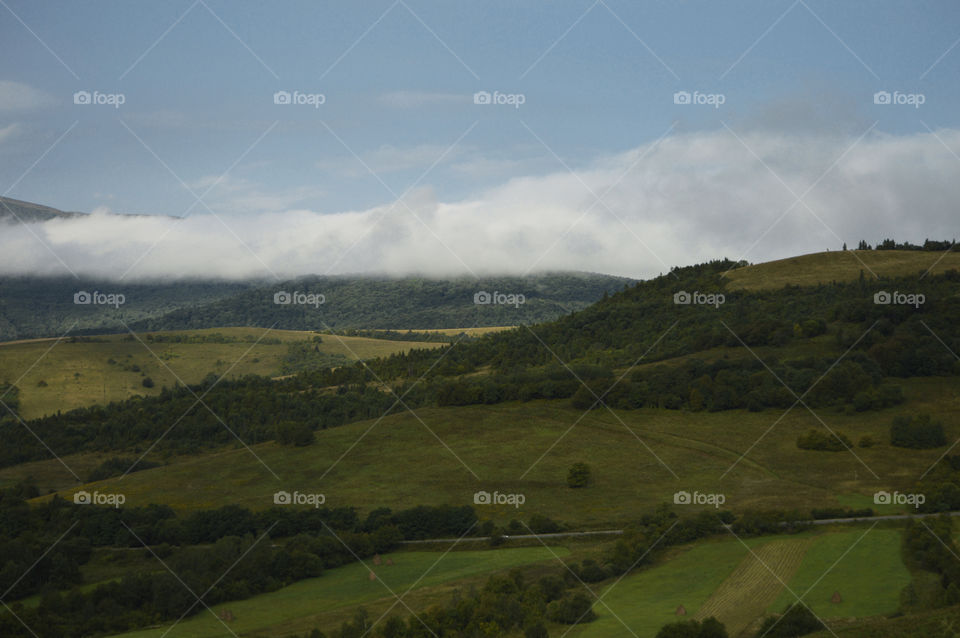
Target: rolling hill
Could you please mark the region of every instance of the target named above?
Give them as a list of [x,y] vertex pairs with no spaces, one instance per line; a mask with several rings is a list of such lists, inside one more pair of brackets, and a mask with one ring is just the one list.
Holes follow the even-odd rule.
[[[55,336],[65,334],[98,334],[128,331],[191,330],[232,326],[296,330],[349,329],[382,329],[405,330],[464,328],[479,326],[508,326],[547,321],[584,308],[608,294],[621,290],[633,280],[587,273],[548,273],[519,277],[492,277],[479,282],[466,278],[443,280],[415,277],[398,278],[355,276],[310,277],[278,283],[209,281],[121,282],[102,280],[76,280],[72,278],[0,277],[0,341]],[[81,292],[123,295],[121,304],[74,304],[74,295]],[[275,295],[280,292],[322,295],[322,302],[310,305],[275,303]],[[520,295],[515,303],[474,304],[474,295],[480,292]]]

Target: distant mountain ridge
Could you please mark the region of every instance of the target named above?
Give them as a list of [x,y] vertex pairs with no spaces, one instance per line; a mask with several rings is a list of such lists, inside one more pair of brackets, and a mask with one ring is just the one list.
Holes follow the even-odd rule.
[[[553,320],[579,310],[635,282],[631,279],[591,273],[564,272],[511,277],[433,279],[421,277],[390,278],[382,276],[313,276],[272,284],[261,282],[188,281],[157,283],[122,283],[90,279],[26,277],[0,277],[0,341],[77,334],[137,331],[151,331],[242,326],[299,330],[346,329],[381,329],[406,330],[521,325]],[[299,303],[310,295],[311,303]]]
[[0,197],[0,221],[41,222],[61,218],[71,218],[85,215],[85,213],[73,212],[67,212],[48,206],[6,197]]

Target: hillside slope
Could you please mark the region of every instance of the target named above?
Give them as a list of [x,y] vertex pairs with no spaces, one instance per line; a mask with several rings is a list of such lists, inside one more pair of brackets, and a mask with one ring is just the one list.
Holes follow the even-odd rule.
[[902,277],[917,276],[923,273],[938,274],[960,267],[960,252],[904,250],[847,250],[815,253],[735,268],[725,275],[730,290],[771,290],[781,288],[786,285],[808,286],[857,280],[861,275],[871,280],[874,272],[879,277]]
[[[573,272],[536,274],[523,277],[491,277],[479,282],[469,278],[442,280],[416,277],[398,278],[355,276],[311,277],[271,284],[260,282],[190,281],[145,283],[65,278],[0,277],[0,340],[58,336],[73,327],[71,334],[126,332],[125,324],[135,331],[180,330],[240,326],[297,330],[340,329],[402,329],[467,328],[475,326],[508,326],[547,321],[584,308],[606,295],[622,289],[634,280],[598,274]],[[123,305],[74,304],[74,295],[80,291],[123,294]],[[278,292],[322,294],[323,303],[308,305],[274,303]],[[475,305],[473,296],[479,292],[523,295],[523,303]]]

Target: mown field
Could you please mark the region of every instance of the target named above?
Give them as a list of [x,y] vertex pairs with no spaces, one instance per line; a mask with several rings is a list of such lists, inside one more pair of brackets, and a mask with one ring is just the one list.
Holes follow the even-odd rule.
[[[789,537],[764,537],[739,540],[733,537],[706,541],[681,550],[673,557],[650,569],[633,574],[599,592],[604,602],[593,605],[598,618],[590,624],[575,628],[567,635],[573,638],[589,638],[629,634],[624,624],[640,638],[652,638],[662,625],[680,620],[713,616],[725,623],[731,636],[754,630],[759,620],[766,614],[780,612],[799,595],[822,618],[829,620],[856,616],[865,617],[894,612],[898,606],[900,590],[910,581],[910,574],[900,559],[900,530],[857,526],[812,531]],[[830,602],[834,591],[841,594],[842,602]],[[677,614],[682,605],[686,614]]]
[[[845,414],[825,411],[819,417],[854,440],[871,434],[880,444],[855,450],[862,463],[850,453],[801,450],[795,444],[797,436],[822,424],[806,410],[795,409],[781,419],[781,411],[697,413],[649,409],[611,413],[600,409],[585,415],[566,400],[423,409],[318,432],[316,444],[297,449],[270,442],[252,447],[258,458],[242,446],[203,455],[173,458],[168,465],[89,485],[86,489],[124,492],[129,506],[160,502],[182,509],[210,508],[235,503],[257,509],[273,506],[272,495],[279,490],[324,493],[330,506],[346,505],[368,510],[383,506],[399,509],[424,504],[472,504],[475,491],[525,494],[526,501],[519,509],[508,505],[481,507],[480,517],[506,521],[539,512],[579,527],[606,527],[623,523],[661,503],[671,503],[675,491],[723,492],[730,510],[801,508],[842,505],[871,506],[873,492],[907,488],[944,453],[942,449],[917,451],[894,448],[885,443],[893,415],[926,410],[944,421],[951,442],[960,434],[960,390],[947,379],[927,378],[903,382],[909,403],[878,412]],[[0,486],[28,477],[70,499],[77,484],[56,459],[0,470]],[[593,485],[574,491],[565,485],[567,469],[576,461],[587,461],[594,469]],[[95,455],[65,456],[68,466],[94,467]],[[897,510],[896,506],[876,508],[884,513]]]
[[786,285],[813,286],[834,281],[851,281],[859,278],[862,271],[866,279],[873,279],[872,270],[878,277],[918,276],[929,270],[931,274],[938,274],[947,270],[960,268],[960,253],[953,251],[947,253],[939,252],[891,250],[850,250],[825,252],[799,256],[743,267],[730,271],[726,277],[729,289],[758,290],[780,289]]
[[[422,551],[400,552],[384,555],[380,566],[357,563],[331,570],[319,577],[302,581],[277,591],[234,602],[217,605],[212,608],[218,616],[229,610],[235,619],[226,624],[239,635],[279,636],[308,631],[319,626],[329,630],[350,619],[361,605],[374,621],[397,602],[393,592],[415,611],[430,603],[446,602],[453,593],[454,586],[481,585],[491,574],[519,566],[538,563],[559,564],[556,559],[570,553],[564,547],[532,547],[470,551]],[[177,624],[169,633],[170,625],[123,634],[123,638],[218,638],[231,635],[209,611],[203,611]],[[390,615],[407,616],[410,612],[400,603],[394,605]],[[377,578],[370,580],[371,569]]]
[[[273,376],[280,375],[281,360],[288,352],[289,342],[312,340],[318,334],[306,331],[266,330],[255,328],[218,328],[207,330],[140,334],[140,340],[122,334],[91,337],[97,341],[35,340],[0,344],[0,381],[15,383],[20,390],[21,413],[27,419],[78,407],[126,399],[134,395],[156,395],[164,385],[172,387],[180,379],[187,383],[197,383],[210,373],[231,378],[250,374]],[[444,344],[324,335],[318,347],[322,353],[343,356],[353,360],[385,356],[415,348],[435,348]],[[150,342],[146,337],[151,334],[167,337],[207,337],[218,334],[238,341],[231,343],[198,343]],[[144,387],[143,380],[150,377],[154,384],[151,388]],[[262,343],[263,339],[279,339],[281,343]]]

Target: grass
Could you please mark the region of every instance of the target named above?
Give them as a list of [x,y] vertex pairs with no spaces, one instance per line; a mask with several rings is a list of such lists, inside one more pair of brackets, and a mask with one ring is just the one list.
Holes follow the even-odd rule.
[[[428,597],[440,603],[452,590],[453,584],[482,577],[481,583],[490,574],[518,566],[550,561],[568,554],[565,548],[534,547],[477,551],[429,552],[424,551],[395,553],[383,556],[394,561],[392,566],[366,564],[376,573],[378,580],[370,580],[368,567],[358,563],[331,570],[317,578],[301,581],[277,591],[242,600],[213,606],[213,611],[218,614],[228,609],[236,618],[228,624],[231,630],[242,635],[280,636],[295,632],[306,632],[318,625],[328,631],[347,619],[360,604],[370,611],[372,620],[397,601],[391,590],[415,610],[423,608],[417,604]],[[219,621],[205,610],[178,624],[167,636],[171,638],[210,638],[230,635]],[[123,638],[159,638],[169,628],[169,624],[162,627],[123,634]],[[396,615],[408,615],[405,606],[397,604],[391,612]]]
[[727,274],[728,288],[750,290],[778,289],[788,285],[810,286],[835,281],[849,281],[857,279],[862,271],[867,279],[873,279],[872,271],[881,277],[893,277],[919,275],[931,268],[931,274],[937,274],[947,270],[960,268],[960,252],[888,251],[868,251],[851,250],[815,253],[743,267],[731,271]]
[[[898,608],[900,590],[910,582],[910,573],[900,560],[901,544],[901,532],[896,529],[859,528],[850,530],[832,532],[819,539],[808,551],[801,566],[790,583],[790,588],[808,604],[815,614],[825,619],[852,617],[866,617],[893,612]],[[785,591],[766,611],[778,614],[797,599]],[[834,592],[839,593],[842,601],[838,603],[830,602]]]
[[[579,527],[606,527],[624,524],[661,503],[671,503],[676,490],[725,493],[728,508],[802,509],[841,505],[837,496],[867,498],[880,489],[905,491],[942,454],[942,450],[902,450],[883,443],[892,415],[928,409],[946,424],[950,441],[958,437],[956,390],[945,378],[905,380],[909,404],[878,412],[847,414],[820,411],[822,420],[856,440],[869,433],[881,444],[856,451],[863,464],[851,454],[799,450],[795,444],[797,435],[822,425],[811,413],[796,408],[780,420],[781,411],[697,413],[649,409],[611,413],[599,409],[584,416],[565,400],[423,409],[318,432],[316,444],[302,448],[283,447],[271,442],[251,446],[254,453],[240,446],[202,455],[170,459],[169,465],[90,485],[89,489],[124,492],[129,506],[163,503],[182,509],[210,508],[235,503],[257,509],[273,506],[272,495],[278,490],[325,493],[329,506],[350,505],[364,511],[383,506],[399,509],[422,504],[472,504],[476,490],[525,494],[526,502],[518,509],[506,505],[481,508],[481,517],[504,521],[541,513]],[[58,461],[51,460],[0,470],[0,486],[31,476],[71,498],[77,483]],[[564,485],[568,468],[580,460],[593,466],[594,483],[586,489],[572,490]],[[96,465],[90,454],[64,458],[67,465]]]
[[960,630],[960,605],[909,614],[895,618],[846,619],[842,621],[831,621],[829,630],[809,634],[807,638],[955,638]]
[[[652,638],[663,625],[691,618],[700,619],[713,616],[724,622],[732,637],[754,628],[766,614],[781,611],[795,599],[790,590],[803,597],[817,614],[826,619],[872,616],[897,610],[899,590],[910,581],[910,574],[901,561],[899,549],[901,534],[898,529],[874,529],[859,527],[815,530],[789,537],[765,537],[740,540],[731,538],[701,542],[682,549],[653,568],[630,575],[604,590],[603,599],[607,606],[596,604],[597,621],[570,631],[571,638],[587,638],[628,634],[624,623],[640,638]],[[839,591],[843,599],[841,603],[831,603],[833,591]],[[682,605],[687,613],[679,617],[676,609]]]
[[[78,407],[121,400],[137,395],[157,395],[163,386],[173,386],[180,379],[187,383],[197,383],[210,373],[232,378],[249,374],[272,376],[280,373],[281,358],[287,354],[287,342],[313,339],[317,334],[306,331],[263,330],[255,328],[217,328],[219,329],[154,333],[165,335],[200,335],[216,333],[246,341],[234,343],[149,343],[145,334],[139,335],[143,343],[126,335],[105,335],[92,342],[77,341],[33,340],[0,344],[0,381],[15,382],[20,390],[21,414],[27,419]],[[386,340],[360,337],[338,337],[326,335],[320,345],[321,352],[342,355],[354,360],[385,356],[415,348],[435,348],[444,344]],[[261,337],[281,340],[281,344],[252,343]],[[142,383],[147,376],[154,381],[154,388],[145,388]]]
[[783,583],[789,582],[800,565],[812,541],[810,538],[785,538],[766,543],[748,553],[737,567],[696,612],[693,618],[701,620],[714,616],[723,623],[730,634],[737,635],[765,611],[783,588]]
[[[594,609],[598,617],[595,621],[572,630],[568,635],[572,638],[599,638],[616,635],[629,635],[625,625],[640,638],[652,638],[663,625],[690,617],[706,602],[749,553],[737,540],[731,539],[702,542],[684,550],[674,557],[652,568],[627,576],[623,580],[608,587],[600,594],[605,604],[595,604]],[[688,615],[679,617],[676,612],[682,604]],[[756,545],[760,539],[751,539],[747,545]]]

